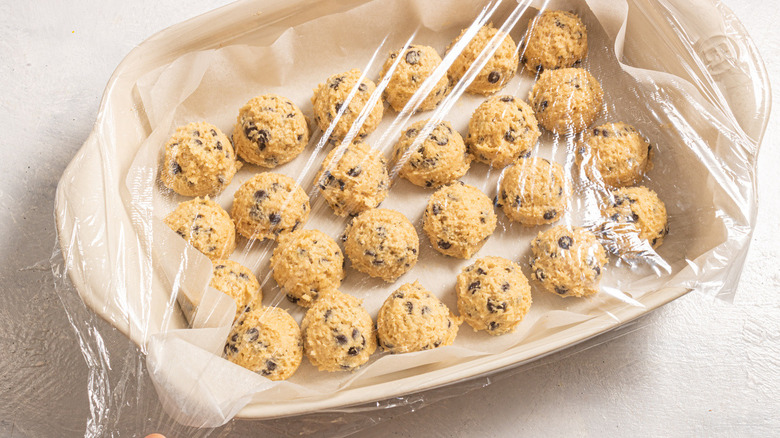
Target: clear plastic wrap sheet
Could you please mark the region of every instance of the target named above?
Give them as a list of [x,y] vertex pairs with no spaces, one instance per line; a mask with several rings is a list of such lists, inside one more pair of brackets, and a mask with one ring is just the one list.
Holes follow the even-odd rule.
[[[328,410],[352,411],[343,432],[383,417],[381,411],[412,410],[419,404],[458,394],[445,385],[473,378],[473,388],[491,383],[480,376],[521,365],[621,326],[676,298],[694,289],[729,301],[744,261],[755,218],[755,159],[768,110],[764,69],[745,33],[711,2],[701,2],[705,15],[697,16],[689,3],[666,1],[379,1],[364,2],[238,3],[157,34],[127,57],[110,82],[94,132],[64,174],[58,189],[57,214],[62,260],[54,259],[58,290],[80,339],[91,373],[92,430],[100,430],[115,409],[101,337],[70,285],[86,305],[133,340],[141,349],[127,358],[139,370],[145,367],[168,415],[186,427],[216,427],[236,416],[265,419]],[[418,352],[392,355],[378,351],[356,372],[320,372],[305,358],[289,381],[271,381],[222,358],[236,306],[230,297],[208,286],[213,265],[161,221],[186,198],[166,189],[159,181],[162,148],[177,126],[204,119],[230,135],[240,106],[256,95],[274,93],[290,98],[310,120],[311,138],[302,155],[271,170],[245,163],[228,186],[213,199],[228,211],[237,188],[257,173],[269,171],[294,177],[311,198],[311,214],[304,228],[320,230],[338,240],[350,219],[336,216],[320,194],[315,177],[328,151],[343,146],[317,130],[310,98],[313,89],[331,75],[357,68],[378,85],[371,102],[381,101],[387,82],[378,75],[390,52],[414,43],[434,47],[444,59],[406,109],[397,112],[385,105],[383,121],[364,141],[387,157],[393,185],[380,207],[400,211],[415,225],[421,243],[418,263],[390,284],[348,267],[340,290],[359,298],[374,320],[383,301],[402,284],[418,280],[455,312],[455,276],[480,257],[500,256],[519,263],[529,279],[530,242],[550,226],[522,227],[497,208],[498,228],[475,255],[467,260],[439,255],[422,229],[423,211],[435,189],[418,187],[397,176],[390,158],[395,143],[411,124],[419,120],[447,121],[466,139],[470,117],[487,96],[466,93],[464,89],[498,48],[498,39],[487,45],[464,76],[434,110],[414,113],[413,108],[447,71],[469,37],[489,22],[512,37],[522,56],[525,27],[540,10],[573,10],[587,26],[589,54],[580,65],[602,84],[605,104],[591,127],[622,120],[636,127],[652,144],[654,165],[640,183],[656,191],[667,208],[669,233],[657,250],[636,239],[625,257],[610,255],[596,296],[561,299],[532,281],[533,305],[515,332],[492,338],[463,324],[453,345]],[[602,230],[604,206],[611,190],[575,158],[592,129],[571,136],[543,130],[530,155],[559,163],[565,171],[571,203],[556,223]],[[240,238],[232,259],[251,269],[262,285],[263,305],[283,308],[300,322],[307,310],[285,300],[269,269],[275,241]],[[504,169],[474,161],[462,180],[492,198],[497,197]],[[498,94],[526,101],[538,75],[526,72],[521,61],[517,72]],[[316,414],[299,423],[301,433],[320,430]],[[117,384],[124,392],[138,375],[132,373]],[[466,28],[464,42],[445,49]],[[210,27],[204,27],[209,15],[221,17]],[[601,233],[604,243],[609,247],[609,233]],[[187,37],[196,28],[200,38]]]

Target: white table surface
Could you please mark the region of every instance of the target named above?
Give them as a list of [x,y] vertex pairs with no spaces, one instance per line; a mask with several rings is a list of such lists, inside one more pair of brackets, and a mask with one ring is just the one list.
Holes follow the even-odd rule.
[[[694,292],[656,311],[605,342],[599,338],[574,351],[563,351],[527,369],[496,375],[486,387],[431,404],[417,402],[413,413],[387,412],[344,416],[345,427],[328,429],[345,433],[362,426],[361,436],[569,436],[573,435],[688,436],[777,436],[780,432],[780,252],[777,237],[780,213],[778,198],[780,151],[775,143],[780,131],[778,117],[772,117],[759,158],[760,207],[757,226],[744,272],[733,303],[707,299]],[[0,122],[3,127],[0,173],[0,436],[84,436],[90,411],[87,389],[88,369],[81,355],[77,338],[54,291],[48,260],[55,245],[53,197],[60,174],[90,132],[105,84],[118,63],[138,43],[167,26],[227,3],[223,0],[145,0],[123,1],[0,0]],[[144,377],[113,396],[121,411],[113,410],[101,436],[142,436],[155,430],[172,436],[274,436],[297,431],[312,418],[266,422],[235,421],[218,430],[194,432],[172,425],[160,408],[149,380]],[[780,90],[780,38],[778,9],[761,0],[725,0],[750,31],[761,52],[776,88]],[[116,370],[135,382],[136,351],[126,338],[101,321],[98,325]],[[323,414],[318,421],[339,422],[338,414]],[[477,385],[463,384],[454,389],[463,392]]]

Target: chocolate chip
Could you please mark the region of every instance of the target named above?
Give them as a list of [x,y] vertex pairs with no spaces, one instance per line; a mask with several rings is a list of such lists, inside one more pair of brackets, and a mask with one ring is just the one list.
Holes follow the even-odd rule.
[[619,215],[620,214],[616,213],[612,215],[611,214],[610,219],[613,221],[618,221],[619,219]]
[[516,195],[514,200],[513,203],[514,207],[517,208],[521,207],[522,205],[522,198],[518,195]]
[[440,214],[442,209],[440,205],[438,204],[432,204],[431,211],[434,215],[436,215]]
[[407,313],[411,315],[413,312],[413,303],[409,301],[406,301],[405,304],[404,304],[407,310]]
[[566,26],[557,19],[555,19],[554,22],[557,27],[564,29]]
[[546,276],[543,270],[541,269],[536,269],[535,274],[536,278],[541,281],[543,281],[546,277]]
[[489,331],[493,331],[499,328],[500,324],[496,322],[492,321],[491,321],[488,326]]
[[516,140],[516,138],[514,134],[514,131],[510,129],[510,130],[506,132],[504,136],[504,140],[510,143],[514,143]]
[[267,198],[268,196],[267,192],[264,190],[259,190],[254,193],[254,198],[256,202],[261,202]]
[[506,311],[507,307],[507,302],[503,302],[499,303],[495,300],[491,299],[488,299],[487,306],[488,311],[491,313],[496,313],[500,311]]
[[358,165],[352,168],[347,171],[347,175],[353,177],[357,177],[362,173],[362,169],[360,165]]
[[219,141],[218,140],[215,146],[216,149],[218,150],[222,150],[223,148],[222,143]]
[[230,338],[232,342],[236,342],[238,341],[238,337],[239,337],[237,333],[234,333],[232,337]]
[[596,276],[599,276],[601,273],[601,268],[598,266],[594,266],[593,268],[593,272],[594,270]]
[[246,333],[249,337],[249,341],[253,342],[258,340],[259,336],[259,332],[257,328],[250,328]]
[[412,129],[407,130],[405,135],[407,136],[405,137],[412,137],[416,135],[418,131],[416,129],[412,128]]
[[340,84],[344,79],[343,77],[336,77],[329,83],[329,87],[333,89],[338,89],[338,88]]
[[439,240],[437,243],[438,247],[442,249],[449,249],[452,245],[451,243],[443,240]]
[[338,113],[343,105],[343,103],[341,102],[337,102],[334,106],[337,113]]
[[352,338],[356,340],[360,337],[360,332],[357,328],[353,328],[352,333]]
[[541,112],[545,111],[548,106],[548,102],[549,101],[545,100],[543,101],[537,105],[537,112]]
[[393,298],[396,299],[400,299],[404,298],[404,294],[401,292],[396,292],[393,294]]
[[507,282],[504,282],[501,286],[501,290],[504,291],[505,291],[509,290],[510,286],[511,285]]
[[481,285],[481,282],[478,280],[469,284],[467,290],[474,291],[477,289],[479,289]]
[[419,61],[420,56],[420,52],[418,51],[410,51],[406,53],[405,59],[408,64],[413,65],[417,64]]
[[481,268],[477,268],[477,270],[476,271],[478,275],[485,275],[488,273]]
[[554,289],[556,293],[561,294],[559,295],[564,295],[568,293],[568,289],[564,287],[560,286],[556,286]]
[[337,334],[335,337],[336,342],[340,345],[345,345],[349,342],[348,341],[347,337],[342,334]]
[[281,217],[280,213],[273,212],[275,213],[269,213],[269,221],[272,225],[276,225],[277,224],[281,221]]
[[550,220],[556,217],[557,213],[557,211],[555,210],[549,210],[544,213],[543,218],[546,220]]
[[653,238],[652,243],[651,241],[652,246],[655,246],[657,242],[658,238],[656,237],[657,238]]
[[433,345],[435,349],[436,348],[439,347],[442,343],[442,341],[440,340],[436,340],[438,341],[435,341]]
[[376,259],[372,261],[372,264],[376,266],[379,266],[384,264],[384,260],[378,259]]
[[286,116],[286,118],[294,118],[295,116],[295,114],[293,113],[288,113]]
[[365,92],[367,89],[368,88],[366,84],[365,83],[361,83],[358,87],[358,90],[362,92]]
[[502,96],[499,100],[503,102],[514,102],[514,97],[510,96]]
[[544,69],[543,65],[539,64],[535,67],[536,72],[539,74],[541,74],[544,70]]
[[499,72],[493,71],[488,76],[488,82],[492,84],[496,83],[500,80],[501,76]]
[[562,237],[558,239],[558,246],[563,249],[569,249],[573,243],[573,239],[571,237],[567,236],[562,236]]
[[211,129],[210,131],[212,135],[212,136],[217,137],[218,135],[216,131],[217,130]]
[[430,137],[430,139],[440,146],[444,146],[448,144],[449,141],[447,137],[442,138],[436,137],[436,136],[432,134]]
[[352,347],[349,348],[347,354],[351,356],[355,356],[358,355],[361,350],[361,348],[352,346],[354,347]]
[[192,135],[198,137],[200,136],[200,132],[198,130],[194,130],[193,132],[192,130]]
[[170,166],[170,170],[173,175],[174,175],[178,174],[182,172],[182,168],[181,167],[177,162],[173,161],[172,161]]
[[424,315],[431,313],[432,313],[431,308],[427,306],[423,306],[421,309],[421,314]]
[[304,136],[302,135],[304,134],[299,134],[297,137],[297,141],[300,142],[302,141]]
[[433,186],[434,185],[434,181],[430,180],[426,181],[425,182],[425,187],[427,187],[429,188]]
[[631,223],[636,222],[639,218],[639,216],[635,213],[632,212],[631,216],[626,216],[626,221]]

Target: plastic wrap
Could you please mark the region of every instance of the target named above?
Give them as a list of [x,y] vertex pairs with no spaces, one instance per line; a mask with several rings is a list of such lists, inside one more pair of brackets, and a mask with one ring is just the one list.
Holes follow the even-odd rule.
[[[381,419],[388,408],[414,410],[418,403],[455,395],[446,385],[519,366],[621,326],[690,291],[731,300],[755,222],[755,159],[768,114],[767,85],[764,69],[748,37],[720,6],[707,1],[505,1],[501,2],[378,0],[362,2],[239,2],[164,31],[141,45],[122,62],[109,84],[94,131],[66,171],[58,188],[56,213],[63,261],[55,264],[60,293],[90,365],[94,424],[101,424],[111,405],[101,336],[72,295],[71,283],[85,304],[135,342],[164,409],[176,422],[193,427],[216,427],[235,417],[264,419],[337,410],[353,410],[352,419]],[[239,109],[254,96],[272,93],[288,98],[308,116],[311,137],[304,151],[290,162],[268,169],[245,163],[225,189],[212,198],[228,212],[238,187],[256,174],[267,171],[291,176],[308,194],[312,210],[304,229],[318,229],[338,241],[351,218],[336,216],[322,195],[317,175],[328,152],[345,146],[359,134],[360,124],[351,125],[343,140],[318,130],[311,101],[312,89],[334,74],[360,68],[361,79],[377,83],[368,104],[381,103],[390,75],[379,78],[389,53],[412,44],[431,46],[444,58],[400,112],[384,104],[384,115],[377,129],[361,140],[386,156],[392,185],[380,207],[401,212],[415,226],[419,239],[418,263],[392,283],[369,277],[349,266],[339,290],[359,298],[373,320],[386,298],[403,284],[418,281],[457,313],[454,281],[463,268],[486,256],[500,256],[518,263],[531,281],[533,304],[514,332],[494,337],[463,324],[453,345],[404,354],[389,354],[378,349],[366,364],[352,372],[320,372],[305,358],[290,380],[272,381],[222,358],[236,308],[232,298],[209,286],[213,263],[162,222],[178,203],[192,199],[172,192],[160,182],[163,146],[178,126],[205,120],[231,135]],[[507,169],[474,161],[461,180],[494,199],[497,228],[468,260],[439,254],[423,230],[424,210],[436,188],[417,187],[397,174],[409,154],[391,160],[394,146],[413,122],[430,119],[419,139],[429,135],[435,122],[446,121],[468,141],[469,123],[476,108],[489,97],[506,95],[527,102],[539,72],[529,72],[522,62],[527,25],[542,9],[575,11],[587,28],[588,56],[576,66],[593,74],[603,89],[603,103],[588,129],[556,134],[543,128],[529,155],[561,164],[566,178],[561,190],[571,201],[553,224],[590,229],[609,250],[616,244],[605,211],[616,197],[587,157],[587,143],[603,123],[625,122],[634,126],[651,144],[653,166],[635,183],[653,189],[666,206],[669,230],[656,250],[630,227],[621,254],[610,254],[608,266],[598,269],[599,293],[584,298],[559,297],[544,290],[529,264],[542,256],[531,253],[531,241],[551,225],[526,227],[510,220],[502,209],[501,185]],[[489,23],[517,42],[519,69],[501,89],[487,96],[465,92],[482,68],[502,47],[495,37],[477,55],[472,66],[432,111],[413,111],[451,67],[470,38]],[[268,266],[276,241],[239,238],[231,259],[249,268],[261,282],[264,306],[281,307],[300,322],[307,309],[287,301]],[[301,431],[317,431],[317,418],[310,416]],[[133,378],[117,384],[132,387]],[[475,388],[491,381],[476,379]]]

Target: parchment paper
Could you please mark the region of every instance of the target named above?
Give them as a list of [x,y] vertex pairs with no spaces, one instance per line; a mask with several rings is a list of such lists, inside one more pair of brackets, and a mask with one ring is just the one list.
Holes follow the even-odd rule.
[[[627,8],[623,1],[590,1],[530,2],[537,8],[574,10],[588,27],[589,54],[583,64],[601,83],[605,92],[605,110],[594,125],[612,121],[628,121],[649,138],[655,149],[654,168],[642,184],[656,191],[668,208],[670,232],[659,250],[632,266],[613,257],[602,278],[602,293],[585,299],[563,299],[533,287],[533,307],[514,333],[495,338],[462,325],[454,346],[401,355],[374,354],[369,363],[352,373],[318,372],[306,359],[291,380],[275,383],[220,358],[234,306],[227,296],[207,286],[211,272],[210,260],[190,247],[160,221],[184,199],[160,185],[158,166],[163,145],[177,126],[204,119],[230,135],[240,106],[254,96],[273,92],[288,97],[312,119],[311,90],[332,74],[358,67],[375,82],[387,54],[409,42],[433,46],[441,53],[463,28],[491,23],[508,31],[518,44],[530,18],[539,12],[528,4],[509,1],[484,4],[467,0],[376,0],[348,11],[326,16],[288,29],[270,46],[230,45],[214,50],[187,54],[140,79],[136,85],[152,131],[138,151],[127,177],[127,197],[139,233],[149,249],[154,276],[151,288],[169,293],[167,314],[177,311],[176,301],[188,316],[193,329],[169,330],[152,336],[147,346],[149,372],[168,412],[183,424],[214,427],[227,421],[252,399],[291,402],[408,375],[427,366],[444,366],[514,348],[606,313],[617,304],[642,305],[643,294],[664,287],[707,284],[704,272],[720,270],[718,252],[729,251],[729,242],[739,238],[728,225],[731,216],[740,217],[739,206],[729,193],[729,162],[718,154],[718,143],[728,140],[728,123],[712,126],[721,118],[684,83],[679,84],[677,95],[659,95],[657,83],[683,82],[668,74],[637,70],[618,63]],[[419,263],[392,285],[348,268],[341,290],[360,298],[373,318],[388,295],[402,284],[417,280],[456,310],[454,286],[457,273],[478,258],[495,254],[521,263],[527,276],[531,239],[545,227],[523,228],[497,210],[499,226],[481,250],[470,261],[444,257],[434,250],[422,230],[422,213],[431,193],[397,177],[382,207],[402,211],[415,225],[421,240]],[[574,187],[574,203],[559,223],[588,226],[599,220],[598,200],[605,189],[582,180],[574,162],[575,138],[559,138],[544,132],[532,154],[562,163]],[[388,157],[401,131],[414,122],[429,118],[448,120],[465,137],[471,112],[486,98],[462,93],[463,84],[435,111],[412,115],[395,113],[387,106],[381,126],[365,140]],[[310,144],[296,160],[271,170],[295,178],[312,197],[312,214],[305,228],[319,229],[337,240],[348,220],[337,217],[318,195],[312,180],[330,147],[315,128]],[[232,259],[250,268],[262,283],[264,305],[284,307],[300,322],[305,310],[287,301],[270,275],[268,263],[275,242],[240,239]],[[462,180],[494,197],[501,171],[476,162]],[[264,169],[246,163],[216,201],[229,211],[233,194],[244,181]],[[535,77],[521,70],[501,92],[526,99]]]

